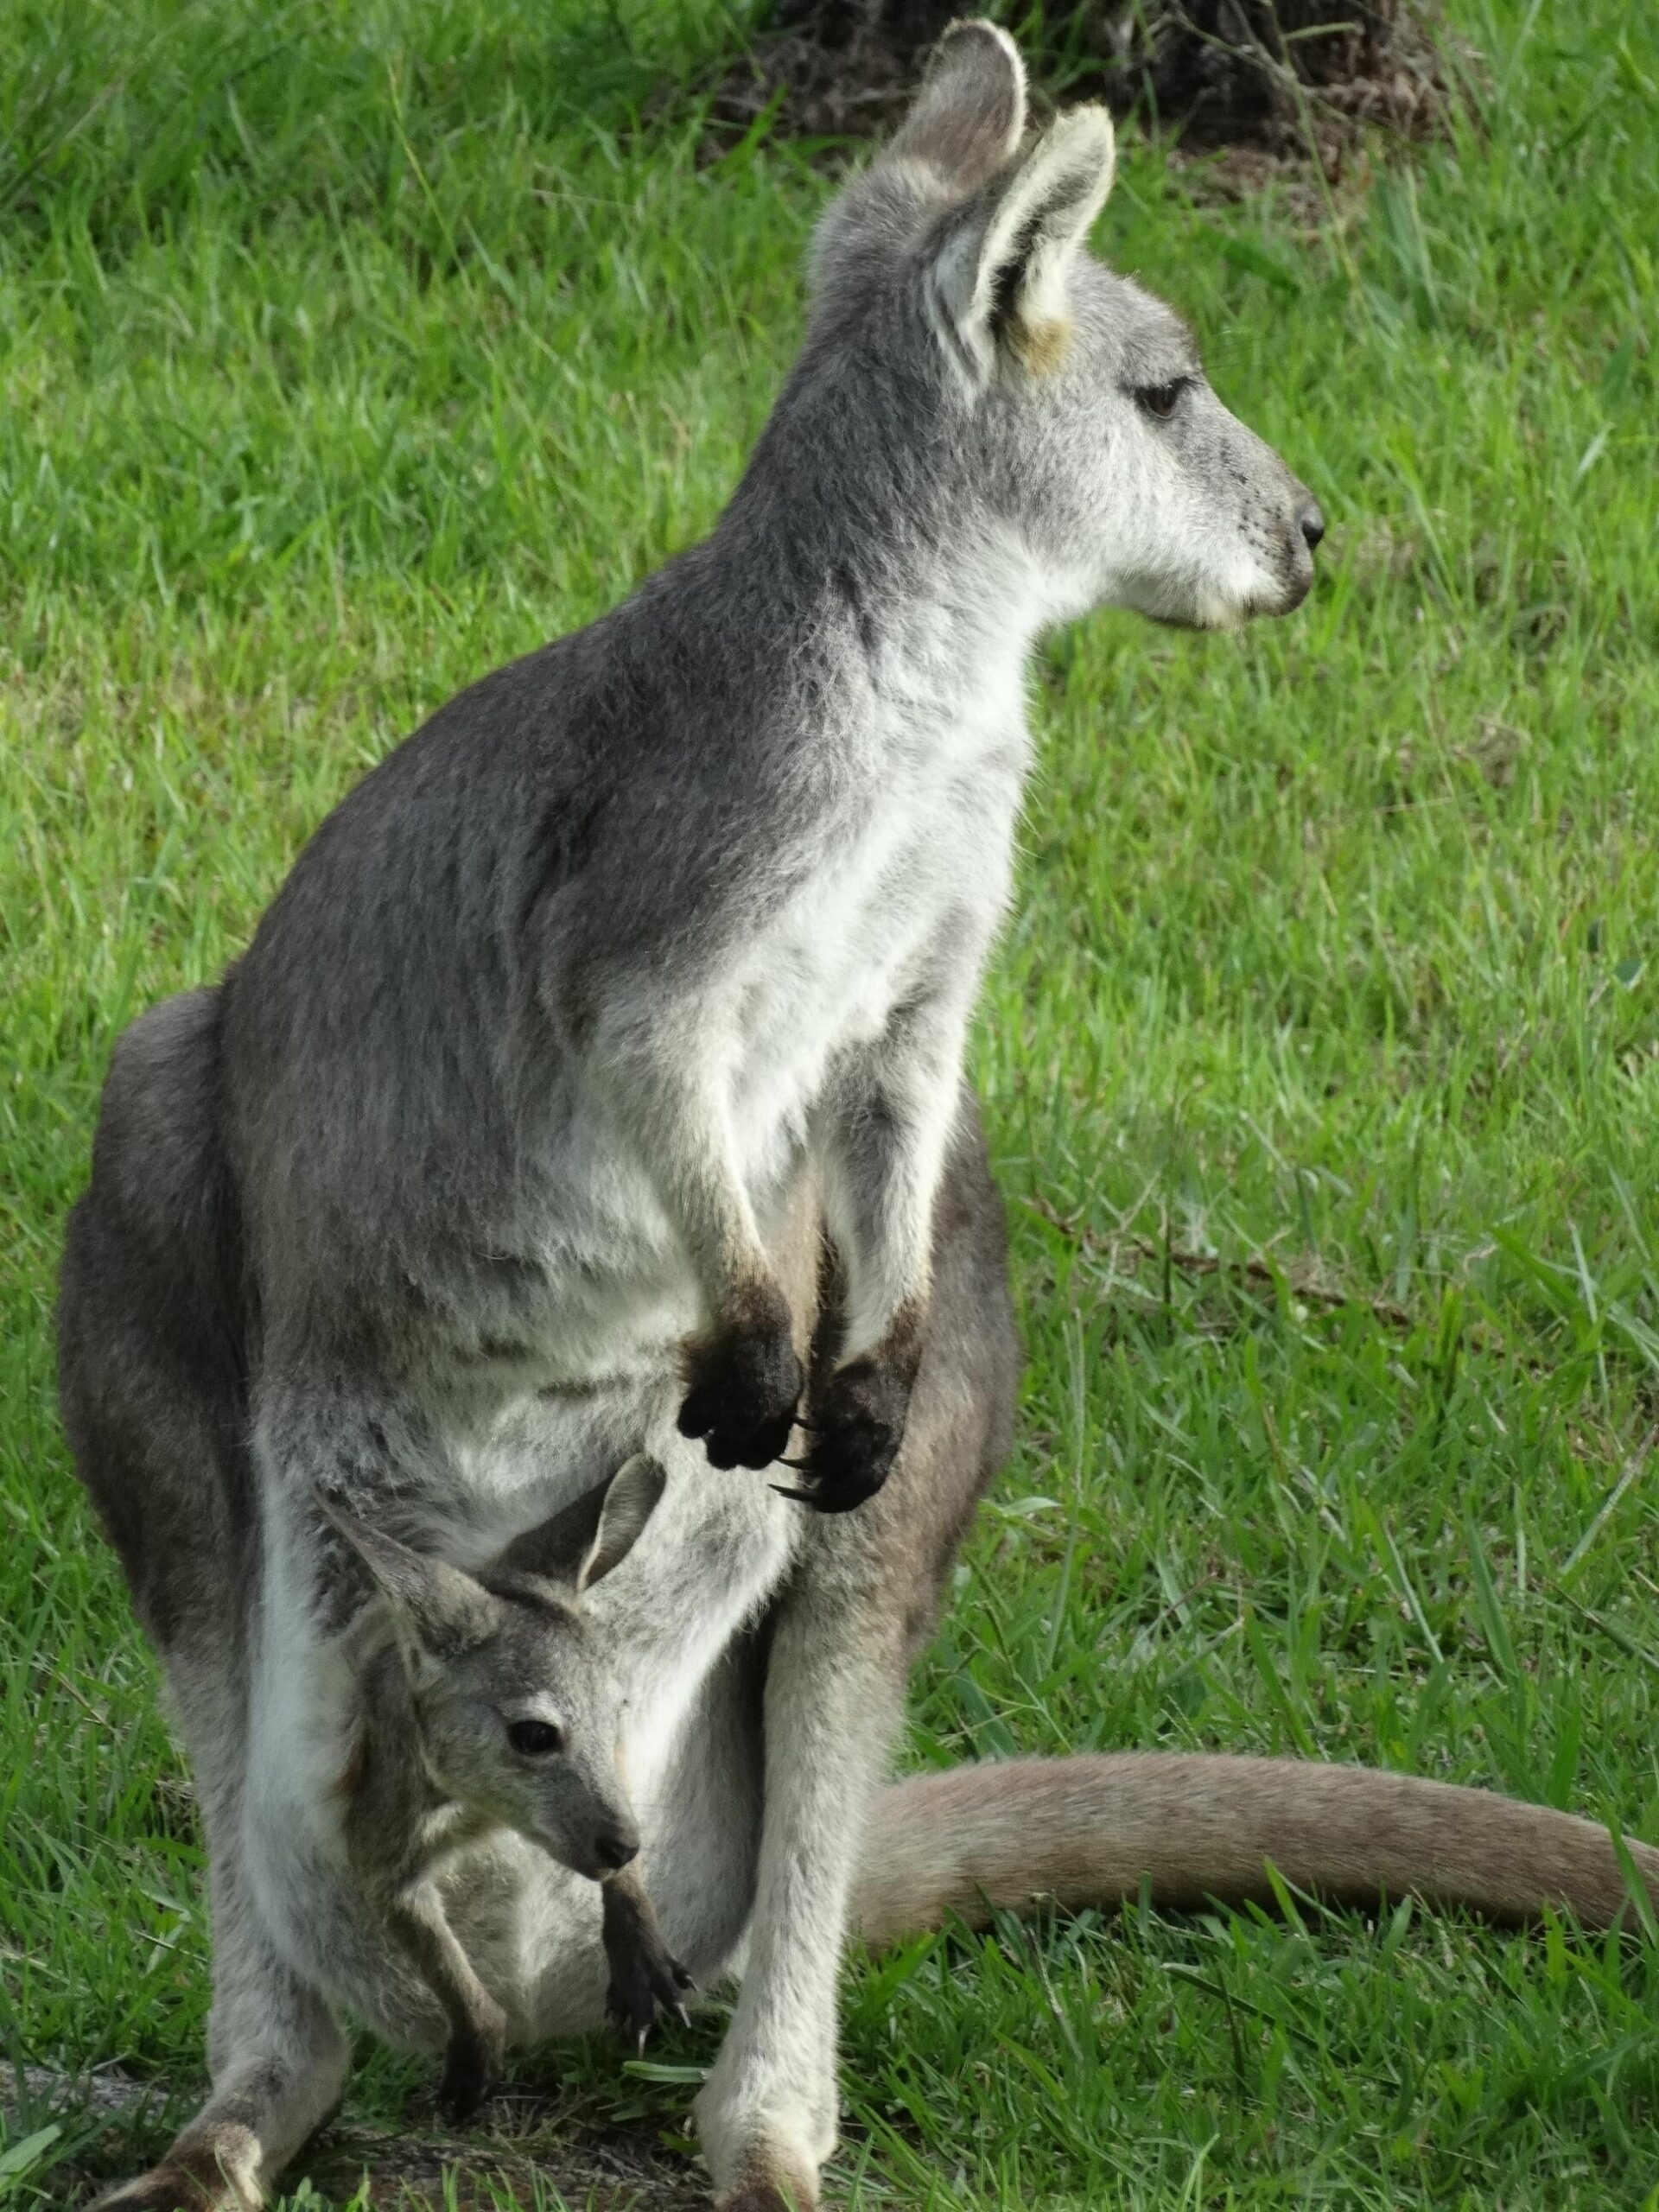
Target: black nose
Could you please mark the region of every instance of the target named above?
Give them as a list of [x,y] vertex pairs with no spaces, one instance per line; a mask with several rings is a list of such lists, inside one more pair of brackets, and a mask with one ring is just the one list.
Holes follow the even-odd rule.
[[1325,534],[1325,524],[1321,510],[1316,502],[1311,500],[1299,512],[1298,521],[1301,533],[1310,550],[1316,550]]
[[614,1828],[600,1832],[594,1841],[594,1854],[600,1864],[613,1872],[620,1871],[632,1862],[638,1854],[639,1845],[638,1835],[631,1830]]

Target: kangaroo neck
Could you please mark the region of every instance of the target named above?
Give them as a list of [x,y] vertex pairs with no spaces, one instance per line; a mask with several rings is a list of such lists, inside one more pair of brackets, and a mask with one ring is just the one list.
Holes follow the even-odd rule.
[[974,484],[954,424],[917,427],[882,388],[814,390],[810,376],[787,388],[734,499],[704,549],[703,594],[726,620],[749,622],[775,664],[787,668],[802,702],[910,730],[927,730],[948,747],[952,732],[972,732],[988,702],[1018,713],[1024,664],[1050,609],[1040,567]]

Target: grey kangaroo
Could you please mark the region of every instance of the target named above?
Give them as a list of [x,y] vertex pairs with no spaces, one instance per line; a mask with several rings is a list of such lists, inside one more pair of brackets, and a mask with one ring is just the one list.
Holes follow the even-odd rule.
[[[627,1773],[664,1939],[700,1983],[741,1976],[729,2029],[695,2107],[703,2154],[725,2212],[810,2212],[836,2133],[836,1985],[849,1926],[879,1937],[999,1902],[1268,1894],[1263,1863],[1340,1895],[1414,1892],[1517,1914],[1554,1899],[1605,1921],[1625,1901],[1613,1846],[1588,1822],[1398,1777],[1236,1759],[1062,1760],[881,1785],[908,1662],[931,1627],[951,1554],[1007,1446],[1017,1370],[1001,1220],[959,1058],[963,1027],[1003,898],[1027,753],[1022,670],[1037,630],[1103,601],[1198,626],[1291,610],[1308,589],[1320,519],[1309,494],[1210,390],[1184,324],[1084,250],[1112,173],[1108,118],[1077,110],[1025,144],[1024,77],[1004,35],[976,23],[948,35],[897,137],[830,210],[817,236],[804,350],[720,525],[609,615],[465,692],[372,773],[317,832],[242,959],[219,985],[156,1007],[118,1046],[61,1286],[61,1399],[76,1457],[160,1652],[197,1780],[215,1934],[209,2100],[158,2166],[107,2200],[122,2212],[252,2206],[340,2094],[346,2012],[408,2044],[435,2031],[353,1909],[337,1787],[352,1738],[339,1633],[353,1606],[314,1491],[468,1568],[560,1513],[595,1516],[609,1471],[641,1450],[664,1466],[664,1496],[628,1557],[586,1599],[622,1684]],[[467,1851],[444,1891],[454,1936],[518,2042],[586,2030],[604,2018],[605,1955],[595,1886],[502,1828]],[[763,1469],[787,1448],[808,1504],[779,1496]]]
[[366,1913],[377,1913],[442,2009],[450,2033],[438,2103],[449,2118],[465,2118],[482,2100],[501,2066],[507,2022],[454,1936],[443,1897],[444,1876],[494,1827],[512,1827],[576,1873],[601,1883],[611,2015],[643,2044],[660,2006],[682,2015],[690,1978],[665,1949],[638,1865],[639,1836],[620,1776],[620,1694],[604,1649],[577,1601],[628,1554],[660,1495],[664,1478],[657,1465],[640,1455],[626,1463],[607,1490],[596,1535],[568,1579],[524,1546],[479,1577],[417,1552],[322,1498],[319,1510],[364,1563],[381,1599],[354,1622],[358,1734],[340,1784],[347,1857]]

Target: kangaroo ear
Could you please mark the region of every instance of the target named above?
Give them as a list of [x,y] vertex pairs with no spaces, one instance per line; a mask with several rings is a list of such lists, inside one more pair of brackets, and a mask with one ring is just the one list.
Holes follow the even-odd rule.
[[926,164],[953,193],[964,196],[976,190],[1014,157],[1024,130],[1027,77],[1014,41],[1001,28],[985,21],[961,21],[949,26],[932,53],[920,89],[902,125],[880,156],[880,162],[912,161]]
[[398,1630],[434,1656],[448,1659],[486,1641],[497,1626],[495,1605],[490,1596],[473,1578],[448,1563],[418,1552],[365,1522],[319,1489],[313,1493],[319,1514],[342,1536],[367,1570],[390,1608]]
[[594,1543],[607,1484],[595,1485],[543,1523],[538,1523],[515,1538],[493,1566],[492,1573],[531,1575],[568,1589]]
[[611,1572],[632,1548],[655,1509],[667,1483],[660,1464],[646,1454],[639,1454],[626,1461],[613,1478],[607,1491],[595,1536],[578,1571],[576,1587],[579,1594]]
[[1109,193],[1115,169],[1115,134],[1105,109],[1082,105],[1059,118],[988,201],[950,227],[932,265],[932,288],[948,349],[976,388],[989,378],[1001,342],[1035,372],[1055,365],[1064,347],[1067,326],[1066,270]]

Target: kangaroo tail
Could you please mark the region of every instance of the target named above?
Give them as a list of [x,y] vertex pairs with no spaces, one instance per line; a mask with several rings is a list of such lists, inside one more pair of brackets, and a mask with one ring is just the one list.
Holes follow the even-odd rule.
[[[1180,1910],[1221,1903],[1274,1902],[1268,1864],[1291,1886],[1353,1904],[1409,1896],[1511,1923],[1533,1920],[1546,1905],[1567,1910],[1585,1924],[1609,1926],[1630,1910],[1625,1879],[1610,1833],[1586,1820],[1482,1791],[1355,1766],[1230,1756],[1128,1753],[972,1764],[890,1783],[877,1795],[855,1884],[853,1927],[874,1946],[939,1925],[947,1912],[983,1926],[992,1909],[1109,1907],[1135,1898],[1145,1884],[1155,1905]],[[1659,1849],[1630,1841],[1629,1856],[1659,1904]]]

